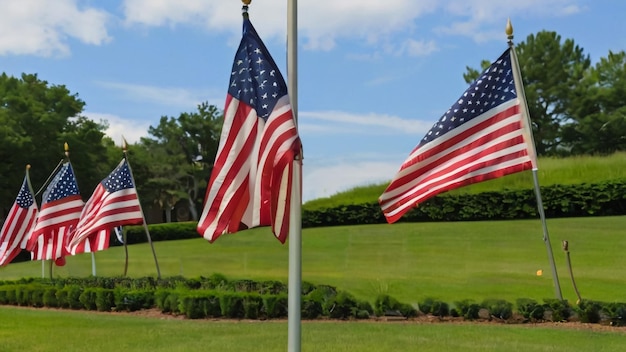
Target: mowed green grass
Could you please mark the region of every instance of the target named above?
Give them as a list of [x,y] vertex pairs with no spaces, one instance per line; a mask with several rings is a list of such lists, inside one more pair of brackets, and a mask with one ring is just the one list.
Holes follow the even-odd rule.
[[[161,319],[136,316],[78,311],[49,310],[13,307],[0,307],[0,351],[63,351],[67,352],[144,351],[158,352],[219,351],[250,351],[263,352],[286,351],[288,344],[288,325],[286,321],[224,321]],[[321,351],[341,352],[345,351],[374,352],[417,351],[564,351],[618,351],[622,349],[626,333],[624,329],[602,331],[588,327],[574,328],[550,324],[542,325],[517,325],[457,323],[433,324],[427,323],[379,322],[333,322],[303,321],[301,325],[301,350],[314,352]]]
[[[389,294],[406,303],[416,303],[426,297],[434,297],[450,303],[465,299],[480,301],[487,298],[505,299],[514,303],[517,298],[555,298],[540,220],[494,222],[410,223],[305,229],[302,233],[302,279],[316,284],[330,284],[371,302],[381,293]],[[287,351],[289,326],[286,321],[225,321],[172,319],[80,311],[69,311],[0,306],[0,351],[151,351]],[[448,323],[443,324],[361,321],[348,322],[302,321],[301,326],[302,351],[578,351],[616,351],[621,349],[626,338],[626,329],[619,328],[603,331],[584,325],[574,328],[561,325]],[[547,219],[564,298],[572,302],[577,300],[570,281],[560,241],[569,240],[572,261],[577,284],[584,299],[626,302],[626,283],[623,272],[626,262],[623,250],[626,245],[626,216],[600,218]],[[181,275],[195,277],[220,273],[232,278],[288,281],[289,246],[280,244],[266,227],[224,236],[211,244],[200,238],[196,239],[154,243],[162,276]],[[129,245],[129,277],[157,276],[150,245]],[[104,276],[122,275],[124,266],[124,248],[119,247],[96,253],[97,274]],[[54,276],[87,276],[91,274],[91,256],[87,254],[68,258],[66,266],[53,268]],[[41,262],[25,262],[0,268],[0,280],[42,276]],[[536,276],[539,269],[543,270],[543,276]]]
[[[504,299],[514,303],[517,298],[532,298],[541,302],[546,298],[555,298],[555,289],[540,219],[532,220],[508,221],[421,223],[406,223],[303,229],[302,234],[302,280],[317,284],[329,284],[373,303],[379,294],[388,294],[405,303],[417,303],[426,298],[440,299],[449,303],[469,299],[479,302],[489,298]],[[577,301],[560,242],[567,239],[577,287],[584,299],[626,302],[626,281],[624,276],[626,239],[626,216],[558,219],[547,219],[547,225],[564,300]],[[282,245],[273,236],[268,228],[259,228],[221,237],[211,245],[202,238],[154,243],[162,276],[199,277],[219,273],[233,279],[276,280],[288,282],[289,244]],[[157,276],[150,245],[128,245],[129,258],[128,275],[132,277]],[[124,269],[124,248],[117,247],[95,254],[97,276],[120,276]],[[66,266],[53,268],[53,276],[82,277],[91,275],[91,255],[84,254],[68,258]],[[9,264],[0,270],[0,280],[42,276],[41,261]],[[543,275],[536,275],[542,269]]]

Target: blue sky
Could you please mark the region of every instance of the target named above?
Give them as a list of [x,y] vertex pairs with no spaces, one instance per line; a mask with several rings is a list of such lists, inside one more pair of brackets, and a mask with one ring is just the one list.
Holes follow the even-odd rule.
[[[512,21],[516,43],[542,30],[556,31],[563,39],[572,38],[595,62],[609,52],[626,50],[626,2],[619,0],[384,0],[298,0],[298,125],[304,148],[303,201],[329,196],[356,186],[388,182],[428,129],[467,88],[462,76],[466,66],[478,68],[482,59],[495,60],[506,48],[505,26],[508,17]],[[84,115],[95,120],[106,119],[110,126],[108,135],[121,142],[121,134],[132,143],[147,134],[148,127],[157,125],[161,116],[177,116],[182,112],[196,111],[196,105],[205,100],[222,110],[234,54],[241,35],[241,1],[235,0],[2,0],[0,15],[0,70],[10,75],[33,73],[54,85],[64,85],[86,103]],[[287,0],[253,0],[249,11],[251,20],[286,77]]]

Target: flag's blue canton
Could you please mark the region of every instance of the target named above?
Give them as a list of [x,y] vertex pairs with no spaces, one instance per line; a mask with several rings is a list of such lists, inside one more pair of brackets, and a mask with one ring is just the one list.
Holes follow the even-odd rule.
[[111,193],[124,189],[132,188],[134,187],[128,166],[129,165],[125,162],[114,170],[107,178],[102,181],[103,185],[108,192]]
[[28,187],[28,185],[26,179],[25,179],[16,199],[16,203],[22,208],[29,208],[34,203],[34,199]]
[[266,120],[276,104],[278,99],[287,94],[287,88],[283,78],[274,61],[263,43],[256,32],[249,19],[244,19],[243,30],[243,36],[233,64],[231,76],[231,82],[228,92],[232,96],[256,110],[258,116]]
[[45,203],[61,199],[73,195],[79,195],[79,192],[75,177],[70,163],[65,163],[56,175],[46,190],[43,196],[43,202]]
[[482,73],[478,79],[473,82],[460,98],[433,126],[420,143],[422,145],[427,143],[470,120],[503,103],[517,97],[510,59],[510,48],[487,69]]

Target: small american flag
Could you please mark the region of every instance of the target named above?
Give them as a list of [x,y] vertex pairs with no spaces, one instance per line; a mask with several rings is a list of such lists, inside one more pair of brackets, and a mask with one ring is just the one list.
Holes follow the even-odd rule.
[[0,266],[8,265],[20,252],[22,249],[26,249],[26,245],[37,218],[38,210],[30,184],[29,176],[27,171],[22,185],[14,203],[4,223],[0,232]]
[[528,131],[526,115],[521,112],[520,106],[522,102],[515,87],[515,76],[509,48],[481,74],[442,117],[434,125],[402,165],[399,171],[379,199],[379,203],[388,222],[392,223],[400,219],[403,214],[427,199],[440,193],[471,184],[530,169],[536,166],[534,147]]
[[84,203],[81,198],[74,173],[70,162],[65,162],[62,166],[46,189],[43,195],[41,209],[39,213],[33,234],[28,242],[27,249],[32,252],[32,260],[55,260],[68,254],[65,248],[66,240],[68,235],[78,222]]
[[294,161],[295,156],[300,153],[301,145],[287,92],[287,87],[277,66],[245,13],[243,24],[243,36],[233,62],[230,84],[226,100],[224,122],[217,154],[205,197],[205,204],[198,226],[198,232],[210,242],[225,234],[248,228],[271,225],[274,234],[283,244],[288,236]]
[[73,254],[103,250],[109,248],[109,239],[111,230],[117,226],[143,224],[143,215],[133,179],[127,162],[124,158],[109,175],[99,183],[91,197],[84,206],[80,219],[75,229],[68,238],[67,245],[68,251]]

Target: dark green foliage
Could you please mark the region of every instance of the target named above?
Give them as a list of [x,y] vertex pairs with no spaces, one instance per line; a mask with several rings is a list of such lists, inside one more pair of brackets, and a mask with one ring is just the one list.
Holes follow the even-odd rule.
[[47,287],[44,292],[42,299],[43,301],[43,305],[46,307],[59,307],[58,301],[56,296],[57,288],[55,287]]
[[440,317],[444,317],[449,315],[450,311],[448,303],[435,299],[431,298],[427,298],[420,302],[419,303],[419,310],[425,314],[429,314]]
[[164,313],[180,313],[179,304],[179,293],[174,291],[165,290],[157,291],[158,295],[155,292],[155,303],[160,310]]
[[337,295],[337,289],[334,287],[326,285],[318,285],[315,289],[305,296],[307,298],[312,301],[318,302],[322,306],[322,315],[328,315],[329,313],[327,309],[329,308],[328,302],[332,299]]
[[[209,278],[187,279],[180,277],[157,280],[150,278],[129,279],[125,278],[70,278],[52,281],[44,279],[24,279],[0,282],[0,304],[40,307],[54,307],[104,311],[132,311],[144,309],[157,308],[164,313],[181,314],[190,319],[216,318],[220,317],[232,319],[270,319],[288,317],[288,297],[283,284],[272,281],[254,282],[250,280],[239,280],[229,281],[220,275]],[[372,315],[410,318],[418,316],[419,312],[443,318],[450,315],[470,320],[479,319],[478,312],[483,308],[489,310],[490,315],[502,320],[509,320],[513,315],[513,305],[505,300],[489,299],[478,304],[470,300],[457,301],[451,310],[448,303],[432,298],[426,298],[419,303],[419,311],[409,304],[403,303],[386,294],[379,295],[373,304],[358,299],[348,292],[338,290],[331,285],[307,285],[308,294],[302,296],[300,316],[304,319],[316,319],[322,317],[337,319],[369,319]],[[612,303],[584,300],[574,308],[568,302],[555,299],[546,299],[542,305],[527,297],[516,300],[517,312],[528,321],[566,321],[575,311],[581,322],[590,323],[608,322],[614,326],[626,325],[626,303]],[[218,289],[195,288],[205,286],[219,286]],[[280,292],[260,294],[257,290]],[[159,282],[166,286],[159,288]]]
[[[478,313],[482,307],[478,304],[470,300],[464,300],[455,302],[456,307],[455,311],[457,312],[458,316],[460,316],[467,320],[474,320],[479,318]],[[455,316],[452,314],[452,310],[450,315]]]
[[111,311],[115,304],[115,298],[114,289],[98,288],[96,290],[95,304],[97,311]]
[[601,311],[608,316],[609,321],[612,326],[622,326],[626,325],[626,303],[616,302],[612,302],[604,304]]
[[581,300],[576,306],[572,307],[574,311],[578,314],[580,321],[584,323],[599,323],[601,319],[600,314],[602,307],[601,303],[589,300]]
[[83,290],[83,288],[77,285],[68,285],[56,291],[56,297],[60,308],[80,309],[83,305],[80,301],[80,296]]
[[[400,312],[402,316],[406,318],[410,318],[418,316],[418,310],[409,304],[405,303],[401,303],[398,307],[398,311]],[[444,316],[448,315],[447,310],[448,312],[448,305],[447,303],[443,303],[441,307],[446,309],[440,310],[439,316]]]
[[375,299],[374,306],[374,312],[376,316],[382,316],[386,315],[390,312],[397,311],[399,307],[400,303],[394,298],[388,295],[384,294],[379,296]]
[[533,322],[543,320],[545,308],[544,305],[540,304],[535,300],[526,298],[517,299],[516,304],[518,312],[525,318]]
[[303,299],[301,303],[301,317],[304,319],[316,319],[324,314],[322,303],[314,299],[316,298],[309,295],[306,295]]
[[96,310],[96,289],[94,288],[85,288],[81,293],[79,297],[79,300],[83,306],[85,310]]
[[202,299],[197,297],[185,296],[180,300],[179,304],[179,308],[180,312],[190,319],[197,319],[206,317],[204,310],[201,303]]
[[339,291],[335,296],[328,299],[323,307],[324,311],[328,311],[329,317],[335,319],[347,319],[356,316],[357,308],[357,300],[350,294],[343,291]]
[[[197,232],[197,222],[193,221],[187,222],[177,222],[157,224],[150,224],[149,227],[150,236],[153,242],[160,241],[190,239],[200,238]],[[143,226],[125,226],[124,230],[126,234],[127,244],[143,243],[147,242],[147,238],[145,234],[145,230]],[[113,245],[115,241],[111,240],[111,245]]]
[[551,313],[552,316],[550,320],[556,322],[565,321],[570,317],[571,313],[571,308],[566,300],[550,299],[544,299],[545,310]]
[[[374,302],[373,313],[377,316],[400,316],[408,318],[410,317],[414,317],[418,315],[418,310],[411,306],[411,305],[399,302],[398,300],[386,294],[382,294],[377,297]],[[367,309],[367,307],[359,306],[359,309]],[[372,313],[371,311],[368,313]]]
[[114,291],[114,296],[115,306],[117,311],[136,311],[153,307],[155,303],[154,291],[145,289],[132,289],[116,288]]
[[[268,319],[283,317],[287,316],[288,312],[288,296],[283,293],[279,294],[266,294],[262,296],[263,306],[261,312],[261,316]],[[304,316],[304,303],[302,303],[302,312],[303,310],[302,316]],[[321,304],[320,306],[320,315],[321,313]]]
[[482,306],[489,310],[490,315],[499,319],[505,320],[509,319],[512,315],[513,311],[513,304],[504,300],[496,299],[488,299],[482,302]]
[[302,281],[301,283],[301,287],[302,295],[306,295],[312,291],[316,288],[316,285],[306,281]]
[[[405,214],[400,221],[405,222],[498,220],[526,219],[538,217],[534,190],[530,187],[525,190],[505,190],[501,192],[484,192],[476,194],[442,194],[427,200]],[[542,199],[546,216],[552,218],[571,217],[623,215],[626,211],[626,179],[615,180],[591,184],[557,185],[541,187]],[[303,209],[302,227],[311,227],[362,224],[386,223],[379,205],[376,201],[365,204],[346,206],[339,206],[335,208]]]
[[444,317],[449,315],[449,307],[448,303],[441,301],[435,301],[433,304],[432,308],[430,313],[435,316]]
[[235,292],[234,293],[228,292],[224,292],[220,297],[220,302],[221,312],[222,316],[229,318],[233,318],[240,319],[245,316],[245,312],[243,302],[243,294]]
[[246,294],[243,298],[244,318],[251,319],[257,319],[259,318],[263,302],[262,297],[257,294],[252,293],[250,294]]

